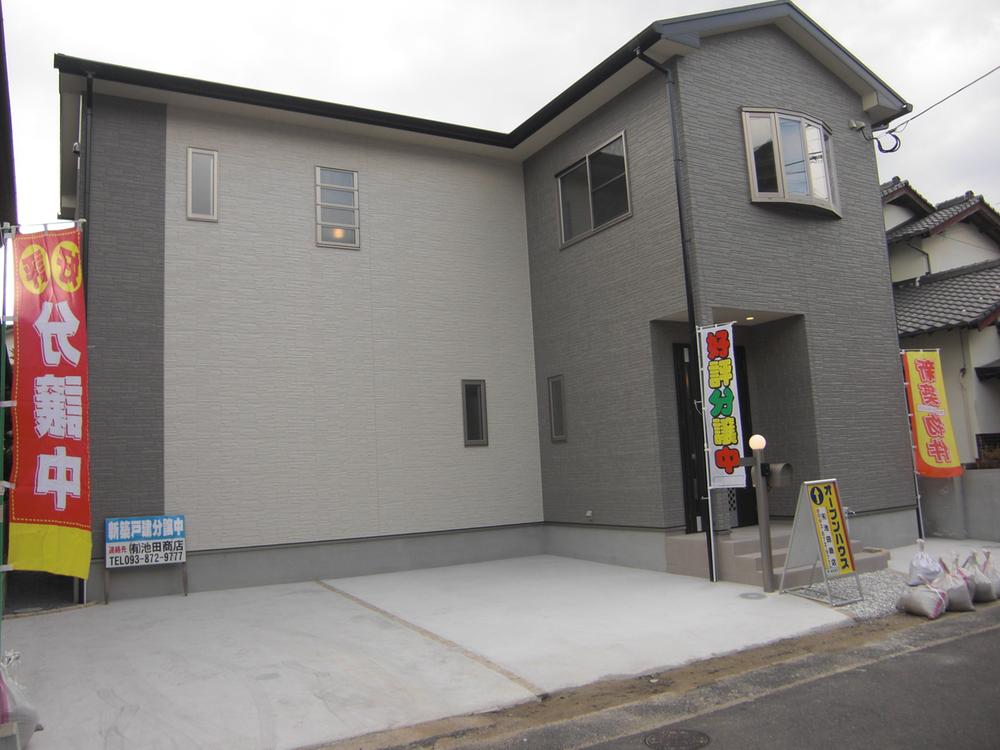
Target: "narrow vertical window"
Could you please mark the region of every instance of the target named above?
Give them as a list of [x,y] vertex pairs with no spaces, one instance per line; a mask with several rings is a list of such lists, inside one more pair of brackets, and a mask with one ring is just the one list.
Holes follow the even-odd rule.
[[770,115],[750,115],[747,119],[751,144],[756,182],[756,188],[759,193],[778,193],[778,182],[775,158],[774,142],[772,135]]
[[485,380],[462,380],[462,387],[465,446],[488,446],[487,418],[485,386]]
[[357,172],[316,166],[316,233],[318,245],[353,248],[360,248],[359,210]]
[[548,378],[549,398],[550,428],[551,441],[556,442],[566,441],[567,437],[565,418],[565,409],[563,379],[562,374]]
[[194,148],[188,148],[187,218],[193,220],[218,221],[217,200],[217,172],[218,152],[210,150]]

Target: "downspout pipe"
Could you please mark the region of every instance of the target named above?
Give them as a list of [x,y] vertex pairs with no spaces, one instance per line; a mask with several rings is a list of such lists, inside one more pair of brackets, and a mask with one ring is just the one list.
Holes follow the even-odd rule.
[[89,295],[89,243],[90,235],[89,220],[91,185],[91,168],[93,116],[94,74],[87,72],[86,85],[84,96],[82,152],[80,160],[80,168],[82,172],[78,179],[78,202],[76,214],[77,220],[82,221],[82,270],[84,285],[84,301],[85,309]]
[[[689,352],[688,371],[689,391],[693,394],[699,392],[694,389],[701,382],[698,362],[699,350],[695,309],[695,295],[692,277],[690,215],[683,172],[683,158],[680,147],[679,106],[679,97],[676,78],[671,69],[646,55],[640,46],[635,49],[635,57],[665,75],[673,156],[674,175],[681,242],[681,249],[689,328]],[[708,555],[709,579],[713,582],[717,581],[716,561],[713,525],[711,521],[711,495],[707,488],[707,468],[704,460],[696,461],[697,481],[697,492],[700,502],[703,487],[708,508],[708,516],[704,522]],[[703,420],[698,419],[699,432],[703,434]]]

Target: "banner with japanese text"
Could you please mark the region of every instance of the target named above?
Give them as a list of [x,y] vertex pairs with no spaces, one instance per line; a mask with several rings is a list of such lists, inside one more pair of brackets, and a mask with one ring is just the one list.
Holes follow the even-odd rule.
[[37,570],[86,579],[90,573],[91,541],[88,406],[88,363],[80,229],[74,228],[57,231],[15,235],[13,249],[15,295],[13,408],[14,457],[11,480],[9,564],[16,570]]
[[911,418],[911,426],[917,474],[924,476],[942,478],[960,476],[963,471],[952,426],[943,379],[939,351],[911,351],[902,351],[906,390]]
[[740,464],[744,454],[743,439],[733,342],[732,323],[698,328],[700,364],[704,402],[702,408],[708,452],[708,489],[727,488],[742,488],[746,486],[746,471]]

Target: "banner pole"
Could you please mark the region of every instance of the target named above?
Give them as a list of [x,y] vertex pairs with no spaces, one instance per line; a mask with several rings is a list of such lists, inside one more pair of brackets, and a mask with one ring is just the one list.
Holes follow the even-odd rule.
[[913,473],[917,515],[918,539],[925,539],[922,511],[922,501],[916,460],[917,438],[914,428],[915,417],[910,390],[909,374],[905,358],[906,350],[900,350],[901,364],[903,373],[904,395],[907,417],[907,431],[910,438],[910,456]]
[[[0,334],[0,345],[3,357],[0,361],[0,401],[7,402],[6,388],[7,390],[6,376],[8,352],[7,345],[7,296],[6,292],[8,268],[8,243],[17,229],[6,224],[2,229],[3,251],[4,253],[2,279],[3,286],[0,295],[3,325]],[[2,653],[2,621],[6,606],[6,570],[2,569],[4,565],[6,551],[4,541],[6,526],[7,489],[4,485],[0,491],[0,653]],[[5,482],[10,481],[6,469],[6,422],[8,407],[4,406],[0,410],[0,461],[3,468],[0,473]],[[13,252],[13,242],[9,252]]]
[[708,433],[705,424],[704,412],[706,400],[704,381],[701,370],[703,363],[702,338],[702,326],[696,326],[698,374],[699,390],[701,397],[701,414],[699,415],[702,427],[703,443],[703,454],[705,466],[707,513],[706,541],[708,550],[709,578],[710,582],[718,582],[718,577],[712,501],[711,475],[709,454]]

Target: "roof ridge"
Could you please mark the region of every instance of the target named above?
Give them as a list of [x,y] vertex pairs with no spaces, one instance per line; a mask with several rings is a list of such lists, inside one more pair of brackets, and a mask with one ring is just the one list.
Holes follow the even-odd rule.
[[892,283],[894,287],[920,286],[985,270],[1000,267],[1000,258],[957,267]]
[[982,200],[982,195],[976,195],[973,191],[969,190],[962,195],[954,197],[941,202],[935,206],[938,211],[953,207],[967,201],[973,201]]

